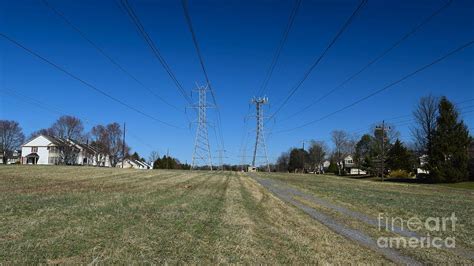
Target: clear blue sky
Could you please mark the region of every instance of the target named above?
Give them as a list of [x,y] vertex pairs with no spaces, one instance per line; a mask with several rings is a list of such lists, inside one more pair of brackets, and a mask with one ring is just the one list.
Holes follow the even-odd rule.
[[[288,121],[279,121],[328,91],[363,66],[446,2],[444,1],[373,1],[368,3],[279,115],[275,122],[269,121],[268,126],[273,132],[292,127],[317,118],[338,109],[428,63],[474,38],[474,1],[456,1],[419,31],[375,65],[309,111]],[[2,0],[0,4],[0,31],[119,99],[165,121],[188,127],[184,112],[186,103],[117,3],[113,0],[95,1],[66,1],[50,0],[51,4],[63,13],[90,38],[134,75],[165,98],[183,110],[179,112],[161,103],[111,64],[39,0]],[[294,1],[190,1],[189,9],[222,116],[222,130],[229,163],[241,163],[238,157],[243,135],[249,134],[247,159],[253,143],[254,120],[249,120],[245,131],[244,118],[248,111],[250,99],[261,83],[288,19]],[[141,116],[106,98],[6,41],[0,37],[0,87],[21,93],[56,108],[90,121],[86,128],[95,123],[126,122],[130,131],[128,143],[145,158],[153,148],[163,154],[168,150],[183,162],[191,160],[195,128],[181,130],[168,127]],[[308,139],[328,140],[332,130],[339,129],[361,133],[375,122],[411,113],[420,96],[429,94],[446,96],[455,103],[474,98],[474,47],[468,47],[461,52],[376,96],[328,119],[292,132],[269,135],[268,142],[270,160],[274,160],[279,153]],[[303,0],[273,76],[267,93],[270,103],[267,113],[271,113],[326,46],[357,5],[357,1],[327,1]],[[146,0],[129,0],[145,27],[182,85],[190,92],[196,82],[205,83],[179,1]],[[50,126],[59,115],[16,97],[0,94],[0,118],[20,121],[26,135],[35,130]],[[403,140],[410,141],[409,125],[397,127]],[[467,113],[462,117],[472,131],[474,126],[474,113]],[[213,153],[217,148],[214,131],[209,129]],[[464,103],[459,107],[474,106],[472,101]],[[210,119],[215,120],[215,111],[210,111]],[[194,119],[192,112],[188,111],[189,118]]]

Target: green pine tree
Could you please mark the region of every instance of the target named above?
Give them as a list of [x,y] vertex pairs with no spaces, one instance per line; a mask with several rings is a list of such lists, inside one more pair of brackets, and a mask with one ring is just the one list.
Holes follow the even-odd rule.
[[386,163],[388,168],[392,170],[404,170],[408,172],[411,172],[413,168],[413,165],[411,161],[412,157],[410,151],[405,147],[401,141],[397,139],[388,152],[387,155]]
[[452,103],[443,97],[439,104],[439,115],[437,120],[436,129],[433,139],[433,149],[431,158],[429,158],[429,166],[430,176],[434,182],[458,182],[468,180],[468,146],[470,142],[468,130],[463,121],[459,121],[459,115]]

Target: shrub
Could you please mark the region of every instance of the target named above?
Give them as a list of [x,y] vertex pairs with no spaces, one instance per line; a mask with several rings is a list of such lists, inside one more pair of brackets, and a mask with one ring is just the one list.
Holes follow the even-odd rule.
[[331,162],[329,166],[326,171],[327,172],[333,173],[337,175],[339,172],[336,164],[332,162]]
[[398,178],[403,178],[412,177],[412,174],[409,172],[405,170],[394,170],[390,172],[389,177]]

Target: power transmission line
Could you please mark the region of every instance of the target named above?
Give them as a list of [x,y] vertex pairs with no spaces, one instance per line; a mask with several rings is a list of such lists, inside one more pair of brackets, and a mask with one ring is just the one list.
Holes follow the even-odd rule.
[[209,142],[208,130],[207,113],[207,109],[213,107],[207,104],[207,97],[208,87],[199,86],[196,90],[199,96],[199,100],[197,105],[193,105],[192,107],[198,109],[198,117],[194,147],[191,169],[193,169],[197,166],[199,162],[207,164],[212,172],[212,161],[211,150]]
[[278,131],[278,133],[288,132],[308,126],[323,120],[340,112],[341,112],[370,98],[409,78],[440,62],[458,52],[474,44],[474,40],[466,43],[429,63],[406,75],[399,79],[363,97],[348,105],[344,106],[344,107],[326,115],[320,118],[306,123],[296,127],[285,130]]
[[337,33],[326,48],[305,73],[302,78],[290,92],[289,94],[283,101],[277,109],[269,118],[270,119],[274,118],[281,110],[296,92],[301,86],[311,73],[324,57],[330,49],[336,42],[342,34],[348,27],[353,21],[355,17],[366,4],[367,0],[362,0],[342,27]]
[[282,50],[287,40],[289,33],[290,32],[302,1],[303,0],[295,0],[295,2],[288,21],[279,44],[276,50],[270,65],[264,78],[259,90],[257,91],[256,95],[258,96],[262,96],[265,92],[270,79],[276,66]]
[[268,98],[253,98],[252,101],[256,106],[256,139],[253,154],[252,167],[256,167],[256,158],[259,152],[264,153],[259,157],[263,157],[266,167],[268,172],[270,172],[270,168],[269,164],[266,144],[265,139],[264,122],[264,118],[263,105],[268,104]]
[[413,28],[395,42],[392,45],[370,61],[359,70],[354,73],[335,87],[327,92],[323,95],[312,102],[286,118],[279,121],[285,121],[294,117],[304,112],[313,106],[320,102],[358,76],[373,65],[384,57],[397,47],[407,39],[414,34],[450,5],[453,2],[450,0],[442,6],[431,14],[421,22],[413,27]]
[[133,9],[129,4],[127,0],[121,0],[121,4],[129,16],[132,22],[135,26],[139,34],[145,41],[151,50],[153,54],[158,60],[166,72],[172,80],[178,90],[189,104],[192,104],[192,100],[186,92],[174,74],[166,61],[161,54],[159,50],[156,46],[154,42],[148,34],[142,24],[139,18],[136,14]]
[[46,0],[42,0],[43,4],[50,9],[58,16],[68,25],[74,30],[86,41],[92,46],[103,56],[112,64],[141,86],[143,88],[155,97],[167,105],[181,112],[183,112],[178,107],[172,104],[167,101],[161,96],[156,93],[137,78],[127,70],[113,58],[91,39],[80,29],[71,22],[64,14],[54,7]]
[[[414,116],[411,114],[406,114],[408,115],[403,115],[392,117],[384,120],[387,121],[392,121],[392,126],[393,125],[404,125],[410,122],[412,122],[416,120],[412,118],[408,119],[408,118]],[[356,129],[351,132],[356,134],[365,131],[370,125],[369,126],[362,128]],[[474,101],[474,99],[467,99],[469,100],[464,100],[459,102],[455,102],[454,105],[459,105],[468,102]],[[470,106],[466,106],[457,108],[457,110],[462,111],[462,110],[474,107],[474,105],[468,105]],[[462,114],[470,112],[470,111],[466,112],[460,112],[460,114]],[[401,121],[399,121],[393,122],[395,120],[399,120],[401,119],[405,119]]]
[[[0,87],[0,92],[13,96],[19,99],[21,99],[25,102],[28,102],[42,109],[58,115],[72,115],[70,113],[46,103],[42,102],[13,90],[8,90],[4,88],[2,90]],[[128,134],[133,138],[144,145],[151,149],[152,150],[156,148],[152,145],[146,142],[142,139],[136,135],[129,129],[128,130]],[[85,124],[88,124],[92,126],[95,122],[96,125],[101,123],[97,121],[91,120],[87,118],[82,117],[82,121],[83,120]]]
[[172,124],[159,119],[140,110],[130,105],[102,90],[93,85],[68,71],[64,68],[53,62],[41,55],[30,49],[8,36],[0,32],[0,36],[7,40],[13,44],[45,62],[51,66],[62,72],[72,78],[76,80],[95,91],[112,100],[139,114],[148,118],[152,120],[174,128],[178,128],[181,129],[181,127]]
[[215,105],[217,114],[217,125],[219,133],[221,144],[222,149],[225,148],[221,125],[221,117],[218,104],[215,97],[214,90],[211,83],[205,66],[204,61],[200,47],[193,26],[191,18],[189,13],[187,0],[183,0],[181,1],[186,22],[189,30],[192,36],[193,43],[197,53],[200,63],[203,72],[212,97],[213,103]]
[[[290,32],[302,1],[303,0],[295,0],[294,4],[289,17],[288,22],[284,30],[281,38],[271,62],[265,76],[259,89],[255,92],[256,96],[261,95],[265,92],[274,70],[276,66],[282,50],[287,40],[289,33]],[[248,110],[244,118],[244,130],[242,133],[242,138],[240,146],[240,152],[242,153],[241,157],[242,161],[241,165],[242,171],[245,163],[246,143],[244,148],[244,140],[246,140],[247,128],[248,122],[247,118],[251,111],[250,104]]]

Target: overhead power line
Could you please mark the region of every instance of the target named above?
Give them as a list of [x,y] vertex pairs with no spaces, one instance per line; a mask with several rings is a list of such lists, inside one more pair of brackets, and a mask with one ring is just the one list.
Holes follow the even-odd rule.
[[320,102],[358,76],[388,54],[402,43],[411,36],[413,35],[436,16],[449,6],[453,2],[450,0],[442,6],[431,14],[420,23],[416,25],[409,31],[380,54],[374,58],[365,65],[359,70],[354,73],[335,87],[324,94],[320,97],[313,101],[309,104],[286,118],[279,121],[285,121],[294,117],[304,112],[313,106]]
[[133,9],[129,4],[127,0],[121,0],[121,3],[131,20],[135,26],[139,34],[145,41],[151,50],[152,50],[153,54],[158,60],[166,72],[172,80],[178,90],[189,104],[192,104],[192,100],[180,83],[172,71],[170,67],[149,35],[146,31],[141,22],[139,18]]
[[305,73],[302,78],[290,92],[289,94],[283,101],[277,109],[269,118],[270,119],[274,118],[281,110],[296,92],[301,86],[311,73],[324,57],[330,49],[336,42],[342,34],[349,26],[353,21],[356,16],[365,5],[368,0],[362,0],[354,11],[334,37],[326,48]]
[[[401,115],[384,119],[386,122],[390,122],[390,125],[394,125],[396,126],[403,125],[407,125],[414,121],[415,121],[415,118],[409,118],[414,116],[411,114],[407,114],[405,115]],[[462,114],[468,113],[472,110],[465,111],[465,109],[468,109],[474,107],[474,105],[468,105],[470,106],[458,107],[457,109],[459,112],[459,114]],[[356,134],[367,130],[367,128],[371,126],[369,124],[368,126],[361,128],[353,130],[351,132]],[[468,102],[473,101],[474,99],[470,99],[468,100],[464,100],[459,102],[455,102],[454,104],[455,106]],[[396,121],[399,120],[401,121]]]
[[206,69],[203,56],[195,33],[190,14],[189,13],[188,4],[187,0],[182,0],[181,2],[186,22],[189,30],[192,36],[193,43],[197,53],[200,62],[201,68],[203,72],[212,97],[213,103],[215,105],[217,114],[217,125],[221,142],[222,149],[226,148],[225,147],[222,133],[221,124],[221,118],[220,114],[219,107],[216,100],[215,94]]
[[366,96],[355,101],[343,107],[320,118],[303,124],[299,126],[285,130],[278,131],[278,133],[288,132],[308,126],[321,121],[360,103],[394,86],[415,75],[436,64],[453,55],[470,46],[474,44],[474,40],[464,43],[464,44],[442,56],[427,64],[410,73],[395,81],[371,93]]
[[147,91],[162,102],[171,107],[179,111],[183,111],[181,109],[165,100],[162,96],[159,95],[147,86],[127,70],[113,58],[91,39],[80,29],[76,26],[61,12],[53,6],[46,0],[42,0],[43,4],[50,9],[58,16],[69,26],[74,30],[86,41],[92,46],[103,56],[112,64],[114,65],[121,71],[137,83]]
[[175,125],[164,121],[159,119],[140,110],[130,105],[102,90],[88,82],[75,75],[64,68],[32,50],[8,36],[3,33],[0,33],[0,36],[7,40],[13,44],[29,53],[35,57],[40,59],[61,72],[74,79],[93,90],[102,95],[139,114],[148,118],[152,120],[174,128],[182,128]]
[[292,10],[289,17],[288,22],[286,26],[279,44],[276,50],[270,65],[267,71],[259,90],[257,91],[256,95],[259,96],[263,96],[267,88],[270,79],[276,66],[281,53],[284,46],[288,38],[289,33],[294,23],[295,18],[297,14],[302,1],[303,0],[295,0],[295,2]]
[[[37,100],[26,95],[22,94],[15,90],[0,88],[0,92],[10,95],[29,103],[35,105],[41,109],[48,111],[55,114],[62,115],[72,115],[72,114],[50,104],[43,102]],[[142,139],[136,135],[129,129],[127,129],[129,135],[136,140],[151,149],[154,150],[156,147],[146,142]],[[82,117],[84,123],[91,125],[96,124],[101,124],[96,121],[91,120],[87,118]]]

